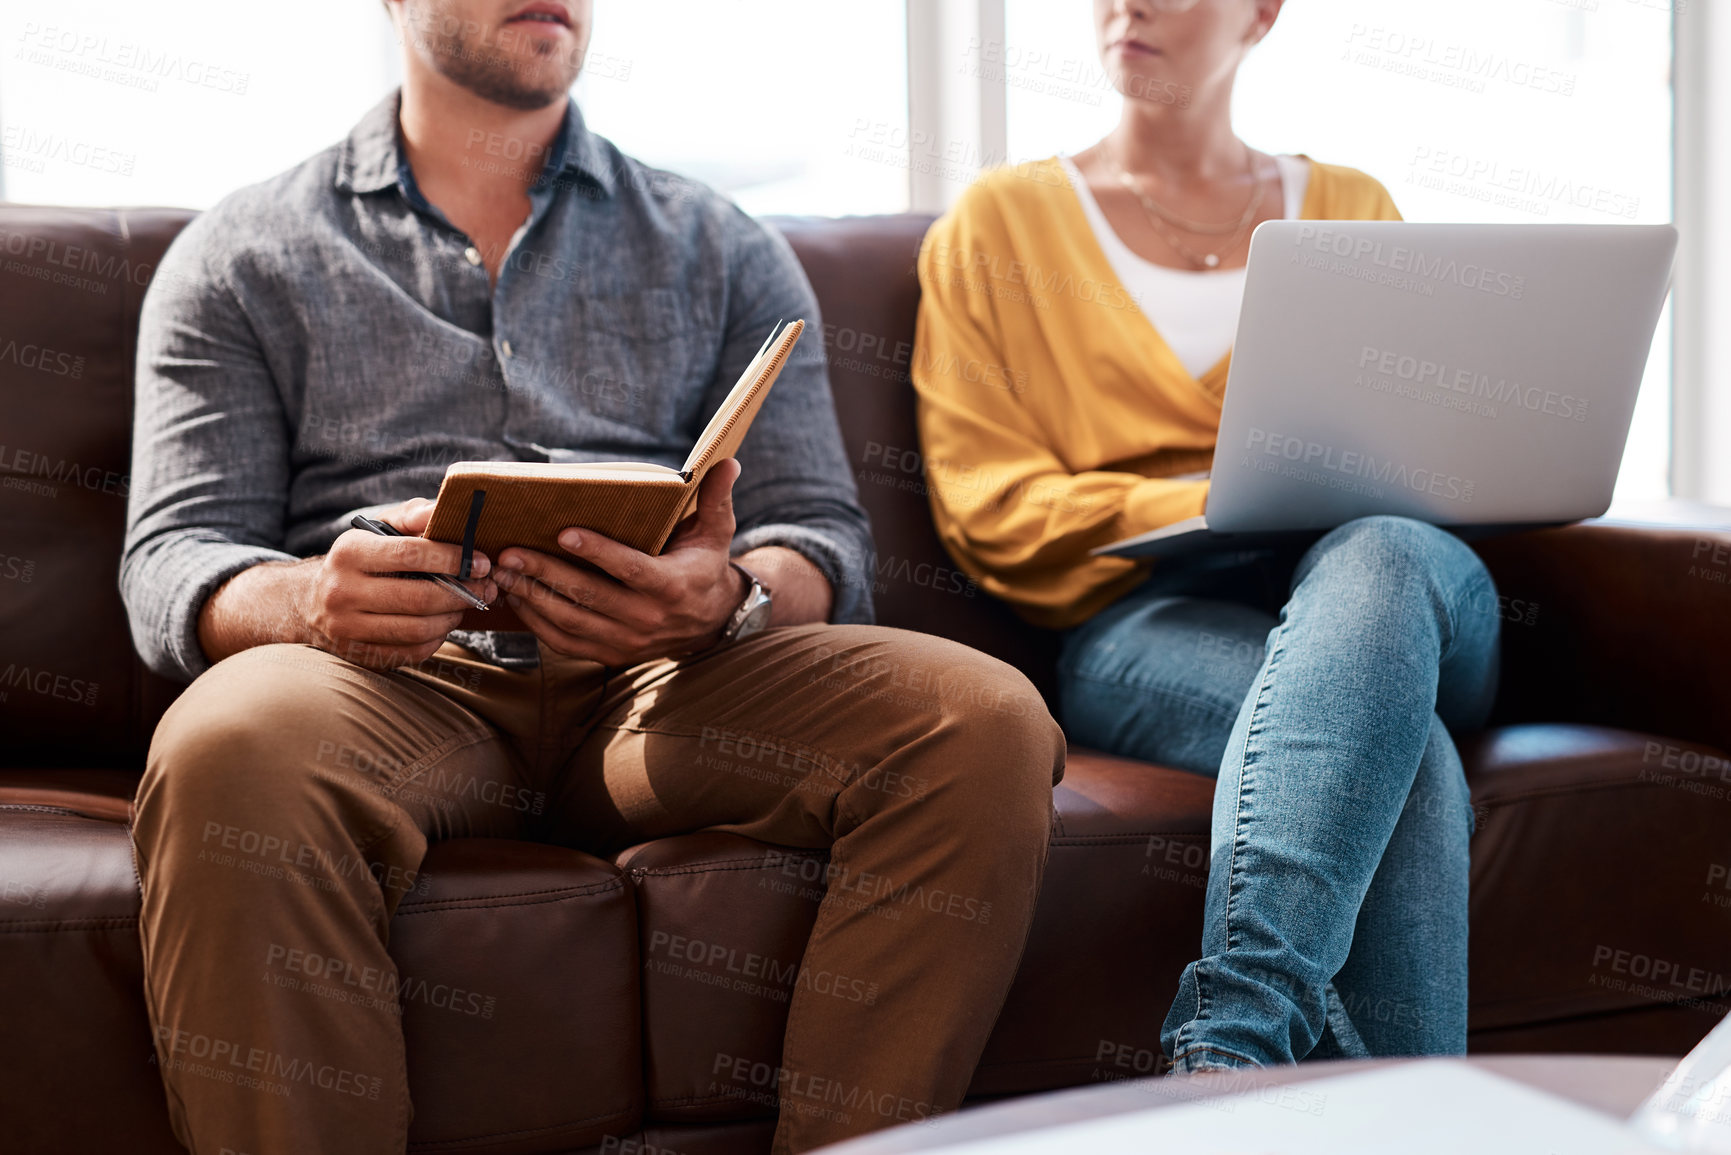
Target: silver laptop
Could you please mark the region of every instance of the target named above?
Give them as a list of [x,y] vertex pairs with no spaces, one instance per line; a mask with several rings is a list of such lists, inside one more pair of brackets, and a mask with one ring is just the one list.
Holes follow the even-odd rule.
[[1445,527],[1512,527],[1561,523],[1601,515],[1610,503],[1647,355],[1668,287],[1678,234],[1672,226],[1507,225],[1281,220],[1261,224],[1252,238],[1244,296],[1203,515],[1097,549],[1095,554],[1146,557],[1276,544],[1372,514],[1401,514]]

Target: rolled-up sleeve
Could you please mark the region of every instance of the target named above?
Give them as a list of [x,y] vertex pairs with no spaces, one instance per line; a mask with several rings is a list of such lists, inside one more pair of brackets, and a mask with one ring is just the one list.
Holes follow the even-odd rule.
[[731,550],[735,555],[766,546],[781,546],[800,553],[822,572],[832,588],[832,623],[870,623],[873,619],[871,584],[875,554],[868,518],[859,503],[835,413],[822,344],[823,329],[816,298],[789,244],[778,234],[739,213],[733,232],[725,342],[717,373],[700,411],[713,412],[778,320],[805,319],[805,330],[736,455],[743,470],[733,492],[737,531]]
[[137,358],[131,477],[120,587],[135,647],[149,668],[172,679],[191,680],[210,666],[198,640],[197,621],[205,601],[228,578],[259,563],[297,560],[281,548],[288,481],[289,436],[282,403],[259,341],[232,286],[210,264],[212,219],[207,215],[189,226],[166,253],[143,303]]

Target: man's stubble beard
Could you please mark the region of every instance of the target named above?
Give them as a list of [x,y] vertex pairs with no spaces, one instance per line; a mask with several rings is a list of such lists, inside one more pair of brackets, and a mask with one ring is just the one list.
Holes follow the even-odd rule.
[[406,13],[409,35],[415,38],[431,66],[447,79],[484,100],[513,109],[528,111],[543,108],[564,96],[575,82],[581,67],[582,51],[563,54],[555,45],[542,41],[530,41],[535,61],[556,61],[551,77],[540,68],[533,69],[534,79],[525,65],[495,43],[489,43],[484,34],[477,34],[475,43],[464,34],[476,31],[457,17],[447,18],[436,10]]

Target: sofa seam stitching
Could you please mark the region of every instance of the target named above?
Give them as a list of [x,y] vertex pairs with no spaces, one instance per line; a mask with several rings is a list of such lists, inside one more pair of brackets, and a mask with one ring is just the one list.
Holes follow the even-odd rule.
[[137,926],[139,916],[93,916],[88,918],[53,920],[24,920],[0,922],[0,933],[50,933],[62,930],[121,930]]
[[[674,867],[631,867],[631,872],[635,875],[665,877],[694,873],[707,870],[734,872],[755,869],[771,869],[775,864],[756,859],[757,860],[717,860]],[[813,850],[802,850],[802,854],[821,855],[823,851]]]
[[490,1133],[453,1139],[415,1141],[410,1144],[411,1149],[445,1147],[476,1142],[542,1134],[567,1128],[580,1126],[618,1117],[630,1117],[633,1113],[628,1107],[581,1119],[535,1128]]
[[566,888],[490,896],[479,896],[425,901],[409,906],[399,906],[396,913],[405,915],[432,912],[437,910],[499,903],[508,899],[536,899],[536,902],[506,903],[502,905],[538,905],[573,898],[584,897],[617,889],[623,891],[625,879],[621,878],[604,883],[591,884],[578,888]]

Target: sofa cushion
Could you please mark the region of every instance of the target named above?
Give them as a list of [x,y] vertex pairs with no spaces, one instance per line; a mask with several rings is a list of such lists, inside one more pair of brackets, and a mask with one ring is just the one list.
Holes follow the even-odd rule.
[[1472,1029],[1489,1030],[1646,1006],[1674,1005],[1696,1023],[1692,1042],[1725,1015],[1731,991],[1731,764],[1722,750],[1581,724],[1497,728],[1462,742],[1478,819],[1471,866]]
[[[643,960],[644,1071],[649,1118],[671,1122],[772,1117],[775,1113],[774,1088],[729,1080],[718,1068],[741,1069],[740,1058],[773,1070],[779,1060],[787,1007],[824,890],[822,867],[828,855],[768,846],[730,833],[704,833],[652,841],[624,851],[615,861],[631,877],[639,906],[639,952]],[[843,997],[870,998],[864,983],[842,976]]]
[[[1731,908],[1706,889],[1713,878],[1727,897],[1731,889],[1703,852],[1731,823],[1727,804],[1654,775],[1672,744],[1598,727],[1533,725],[1504,728],[1462,741],[1476,814],[1472,896],[1473,1031],[1488,1031],[1657,1005],[1684,1012],[1653,1021],[1643,1035],[1685,1050],[1724,1013],[1731,965]],[[1055,791],[1053,840],[1036,919],[1018,974],[971,1087],[974,1096],[1030,1092],[1123,1073],[1121,1058],[1145,1074],[1159,1055],[1159,1030],[1182,970],[1199,948],[1213,786],[1206,777],[1072,748],[1063,784]],[[633,848],[617,860],[635,878],[641,906],[649,1117],[688,1121],[748,1118],[768,1108],[713,1076],[718,1055],[738,1056],[774,1068],[798,959],[817,909],[821,855],[777,850],[733,836],[711,834],[664,840]],[[1693,747],[1671,760],[1712,766],[1717,753]],[[1655,966],[1673,983],[1638,982],[1629,969]]]
[[143,1002],[142,965],[137,932],[139,898],[125,826],[42,806],[0,804],[0,976],[6,1036],[14,1042],[0,1068],[6,1100],[5,1146],[20,1151],[103,1151],[123,1148],[146,1155],[178,1155],[182,1150],[172,1136]]
[[[577,851],[523,842],[455,839],[432,847],[422,873],[428,888],[404,900],[392,924],[391,954],[398,964],[415,1115],[411,1151],[555,1152],[626,1133],[641,1124],[640,1032],[635,913],[628,881],[616,868]],[[25,1041],[0,1068],[8,1102],[33,1104],[29,1112],[10,1111],[5,1127],[8,1150],[179,1152],[169,1126],[145,1013],[137,925],[139,899],[126,826],[47,806],[0,803],[0,978],[8,1037]],[[354,995],[320,985],[313,998]]]
[[1158,1052],[1159,1028],[1176,993],[1178,976],[1200,945],[1214,781],[1201,776],[1081,749],[1071,749],[1063,784],[1055,791],[1054,830],[1035,923],[1018,974],[970,1090],[976,1095],[1001,1095],[1084,1083],[1096,1076],[1102,1054],[1144,1056],[1150,1067]]
[[[971,1088],[975,1096],[1039,1090],[1087,1081],[1103,1039],[1155,1040],[1181,968],[1192,957],[1199,934],[1212,787],[1205,778],[1083,750],[1071,750],[1063,784],[1055,790],[1053,840],[1035,922],[1017,977]],[[670,1121],[750,1118],[771,1113],[771,1097],[715,1074],[722,1057],[733,1070],[742,1058],[771,1071],[779,1061],[787,1006],[823,892],[822,853],[777,849],[727,834],[702,834],[649,842],[620,854],[617,863],[631,874],[638,895],[644,975],[647,1092],[650,1118]],[[824,976],[838,996],[867,1001],[876,995],[858,976]]]
[[414,1115],[410,1151],[540,1152],[589,1143],[637,1124],[641,1117],[639,986],[635,907],[628,880],[609,864],[574,850],[514,840],[458,839],[433,845],[422,869],[429,892],[406,897],[392,922],[390,949],[399,966]]
[[[643,1120],[691,1126],[770,1117],[770,1099],[713,1077],[718,1055],[776,1064],[787,1004],[821,892],[821,854],[768,847],[730,834],[699,834],[641,844],[607,865],[572,850],[514,841],[456,840],[434,844],[424,868],[429,890],[406,899],[393,924],[391,950],[409,984],[404,1002],[418,1150],[546,1151],[620,1142]],[[1477,819],[1472,898],[1474,1047],[1585,1045],[1684,1050],[1725,1013],[1731,950],[1731,890],[1704,847],[1720,846],[1731,800],[1715,790],[1722,754],[1593,726],[1519,726],[1463,740]],[[1153,1069],[1161,1020],[1199,937],[1213,782],[1202,777],[1076,749],[1055,798],[1052,848],[1032,936],[971,1090],[978,1096],[1034,1091]],[[23,1126],[98,1150],[122,1133],[141,1152],[167,1133],[141,996],[136,887],[124,826],[79,815],[123,805],[123,776],[82,770],[54,804],[10,801],[33,775],[0,775],[0,985],[41,995],[8,1004],[15,1030],[46,1048],[0,1073],[39,1107]],[[60,1070],[75,1069],[107,1108],[92,1114],[53,1090]]]

